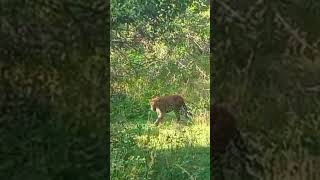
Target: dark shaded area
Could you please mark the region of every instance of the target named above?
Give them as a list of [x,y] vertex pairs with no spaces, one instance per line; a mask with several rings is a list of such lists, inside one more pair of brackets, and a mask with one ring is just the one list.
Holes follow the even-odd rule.
[[109,88],[108,81],[105,51],[108,46],[109,39],[107,31],[109,21],[108,17],[109,7],[105,1],[99,1],[92,3],[85,1],[51,1],[1,1],[0,6],[1,11],[0,46],[1,59],[0,64],[0,108],[1,112],[0,121],[1,126],[0,133],[0,179],[82,179],[86,180],[93,179],[104,179],[108,173],[108,169],[106,165],[108,153],[106,131],[107,126],[106,119],[109,107],[107,93]]
[[[251,154],[261,161],[268,177],[277,178],[284,177],[280,174],[292,164],[295,163],[294,158],[304,161],[312,157],[319,157],[320,145],[319,141],[314,138],[320,135],[317,130],[319,126],[319,75],[320,69],[319,60],[319,43],[318,43],[320,28],[319,21],[319,2],[309,0],[305,1],[301,0],[289,2],[285,1],[269,1],[241,0],[236,2],[226,1],[212,1],[211,44],[212,51],[211,60],[211,92],[212,102],[234,103],[238,104],[237,110],[233,114],[239,122],[239,128],[245,135],[245,140],[255,149]],[[309,174],[306,170],[300,178],[306,178]],[[280,167],[280,163],[282,167],[275,170],[275,166]],[[211,148],[215,149],[215,144],[212,144]],[[292,158],[285,159],[286,155]],[[315,158],[318,164],[319,160]]]
[[218,104],[213,104],[210,109],[213,118],[212,120],[213,122],[211,127],[213,136],[212,138],[214,146],[213,147],[213,155],[214,157],[216,153],[224,153],[226,149],[226,147],[229,143],[236,135],[237,129],[236,122],[234,118],[231,113],[227,111],[224,107]]
[[14,0],[12,1],[2,1],[0,5],[3,18],[1,20],[1,42],[0,51],[4,59],[14,59],[16,62],[23,61],[27,58],[32,60],[41,59],[46,60],[48,64],[60,64],[62,60],[69,61],[72,54],[76,54],[82,57],[94,55],[99,50],[101,54],[107,47],[106,31],[109,21],[107,14],[109,9],[106,1],[96,1],[93,3],[85,1],[79,1],[75,2],[70,0],[65,1],[51,0],[43,2],[35,0],[33,1],[20,1]]

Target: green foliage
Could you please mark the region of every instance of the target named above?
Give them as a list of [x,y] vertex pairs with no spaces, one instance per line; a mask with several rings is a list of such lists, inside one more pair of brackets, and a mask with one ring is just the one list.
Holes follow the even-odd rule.
[[[112,23],[114,26],[113,30],[117,30],[123,28],[130,25],[136,28],[150,37],[158,36],[162,33],[169,30],[170,26],[170,21],[180,14],[184,12],[190,3],[192,1],[188,0],[179,1],[179,3],[175,3],[169,0],[147,1],[131,0],[127,1],[121,0],[111,0]],[[148,27],[149,33],[148,31],[144,31],[143,27]]]
[[[142,2],[134,0],[128,1],[113,0],[112,5],[112,19],[113,27],[111,32],[112,36],[111,53],[111,134],[112,138],[111,149],[111,179],[118,179],[209,179],[209,92],[209,9],[207,1],[184,1],[174,2],[165,0],[159,1],[148,1]],[[166,114],[164,124],[160,127],[155,127],[151,124],[156,120],[156,114],[150,110],[149,100],[156,95],[168,95],[171,94],[180,94],[185,98],[187,106],[192,110],[194,117],[191,122],[175,123],[175,117],[173,113]]]

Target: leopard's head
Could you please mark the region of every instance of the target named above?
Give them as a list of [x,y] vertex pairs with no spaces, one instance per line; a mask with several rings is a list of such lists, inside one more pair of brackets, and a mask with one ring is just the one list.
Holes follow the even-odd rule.
[[158,107],[158,103],[159,97],[157,96],[153,96],[155,97],[152,97],[149,103],[150,103],[151,109],[151,110],[156,111],[157,105]]

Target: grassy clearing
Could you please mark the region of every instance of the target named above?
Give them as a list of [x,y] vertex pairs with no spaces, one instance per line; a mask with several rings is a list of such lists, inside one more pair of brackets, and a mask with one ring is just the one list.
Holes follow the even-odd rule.
[[143,120],[115,122],[111,124],[111,158],[111,179],[210,179],[210,149],[209,151],[210,138],[209,115],[205,124],[202,116],[195,117],[193,121],[187,121],[177,122],[169,115],[164,123],[157,127],[153,126],[153,121],[143,121]]

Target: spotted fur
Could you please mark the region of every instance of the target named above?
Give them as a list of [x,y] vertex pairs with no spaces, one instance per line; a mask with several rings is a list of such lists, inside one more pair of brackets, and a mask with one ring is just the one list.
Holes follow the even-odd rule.
[[189,110],[189,109],[186,105],[183,98],[181,96],[177,95],[171,95],[169,96],[160,96],[162,97],[157,96],[153,97],[150,101],[151,110],[156,111],[158,115],[158,117],[155,123],[155,125],[158,125],[163,119],[166,113],[172,112],[173,111],[174,112],[176,116],[178,121],[180,121],[180,115],[184,115],[186,118],[190,118],[192,115],[192,114]]

